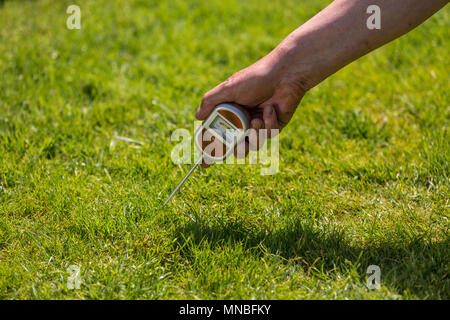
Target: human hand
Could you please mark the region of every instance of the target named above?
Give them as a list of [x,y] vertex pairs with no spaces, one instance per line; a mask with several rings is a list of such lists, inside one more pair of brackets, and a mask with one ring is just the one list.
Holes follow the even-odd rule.
[[[234,74],[225,81],[206,93],[202,100],[201,105],[195,116],[200,120],[205,120],[212,111],[214,107],[221,103],[236,103],[244,107],[248,112],[250,116],[250,128],[256,129],[249,132],[249,138],[242,142],[237,148],[245,148],[245,155],[249,149],[258,150],[265,142],[257,139],[260,129],[267,129],[267,137],[271,139],[271,129],[276,129],[280,130],[285,127],[292,117],[306,90],[297,76],[289,75],[289,65],[283,64],[283,58],[275,52],[272,53],[246,68]],[[205,168],[210,166],[203,161],[202,166]],[[250,137],[253,133],[257,137]],[[257,142],[252,144],[252,140]]]

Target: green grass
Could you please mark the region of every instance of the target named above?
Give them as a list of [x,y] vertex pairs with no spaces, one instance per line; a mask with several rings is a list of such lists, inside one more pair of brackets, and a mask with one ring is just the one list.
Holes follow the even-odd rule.
[[[330,1],[260,1],[256,0],[164,1],[127,0],[119,1],[75,1],[82,9],[82,30],[67,30],[65,9],[73,1],[4,1],[0,13],[0,299],[164,299],[168,298],[279,299],[449,299],[449,119],[450,115],[448,81],[450,17],[447,7],[413,32],[350,65],[307,94],[292,121],[280,136],[280,172],[273,176],[262,176],[258,165],[216,166],[207,170],[198,170],[166,209],[156,210],[189,167],[173,165],[169,154],[176,143],[169,139],[175,128],[193,129],[194,113],[204,92],[270,51],[292,30],[307,20]],[[381,289],[372,291],[366,287],[366,270],[369,265],[381,266]],[[80,265],[82,281],[81,289],[67,289],[68,266]],[[114,134],[129,137],[145,142],[139,149],[119,140],[111,144]]]

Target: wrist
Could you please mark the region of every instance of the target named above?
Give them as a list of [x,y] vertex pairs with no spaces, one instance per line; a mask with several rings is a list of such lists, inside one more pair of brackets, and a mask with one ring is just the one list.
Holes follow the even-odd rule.
[[287,38],[282,42],[268,55],[273,73],[280,83],[292,83],[299,87],[304,92],[308,91],[320,82],[318,72],[318,67],[315,60],[314,62],[313,56],[309,54],[307,50],[303,50],[303,48],[292,41],[292,39]]

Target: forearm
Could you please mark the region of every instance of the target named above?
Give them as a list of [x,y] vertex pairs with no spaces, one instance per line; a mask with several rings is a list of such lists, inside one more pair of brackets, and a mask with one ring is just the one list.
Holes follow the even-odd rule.
[[[293,32],[274,50],[265,58],[272,62],[276,70],[292,80],[296,81],[305,91],[311,88],[346,65],[373,50],[413,29],[445,5],[448,0],[335,0],[334,2]],[[367,7],[375,4],[381,8],[381,29],[368,29],[366,22],[370,14],[366,13]]]

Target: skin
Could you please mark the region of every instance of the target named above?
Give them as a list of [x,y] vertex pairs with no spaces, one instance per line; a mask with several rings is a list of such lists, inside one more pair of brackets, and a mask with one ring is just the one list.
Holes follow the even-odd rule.
[[[448,0],[336,0],[287,36],[273,51],[245,69],[239,71],[204,95],[196,116],[200,120],[205,120],[217,104],[226,102],[239,104],[247,109],[251,117],[250,127],[256,131],[262,129],[282,129],[288,124],[306,92],[343,67],[364,55],[412,30],[447,4]],[[365,11],[371,5],[378,5],[381,10],[381,29],[368,30],[366,22],[370,14]],[[259,141],[255,146],[246,141],[237,148],[258,149],[265,141]],[[202,163],[205,168],[210,165]]]

